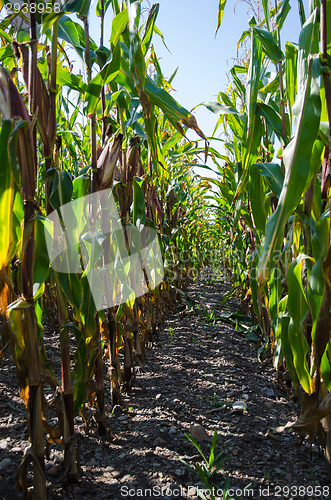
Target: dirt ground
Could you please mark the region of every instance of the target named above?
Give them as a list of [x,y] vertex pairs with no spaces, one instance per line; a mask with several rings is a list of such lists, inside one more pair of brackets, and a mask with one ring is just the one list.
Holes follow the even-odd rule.
[[[214,482],[219,487],[215,497],[220,499],[227,473],[232,496],[238,498],[329,498],[329,482],[321,452],[317,442],[310,446],[306,439],[300,447],[297,438],[289,429],[278,435],[273,429],[296,419],[297,406],[286,393],[277,386],[272,364],[264,368],[258,359],[256,345],[229,323],[208,321],[198,310],[182,307],[180,311],[170,311],[158,333],[157,341],[148,350],[143,365],[137,372],[135,388],[124,399],[124,408],[115,410],[109,421],[110,433],[107,438],[100,438],[93,426],[88,434],[80,433],[81,417],[75,418],[79,435],[82,477],[78,483],[63,487],[57,482],[61,476],[61,448],[53,444],[46,465],[47,479],[50,485],[48,499],[67,499],[176,498],[198,498],[197,491],[204,488],[197,475],[193,474],[179,459],[185,459],[194,469],[201,457],[185,435],[192,424],[201,424],[210,437],[216,429],[218,436],[217,446],[227,459]],[[15,371],[8,354],[0,367],[0,499],[13,500],[20,498],[14,486],[14,475],[28,441],[24,406],[18,394]],[[229,287],[224,277],[210,283],[202,276],[186,290],[189,296],[215,312],[214,316],[236,310],[238,305],[233,298],[224,307],[220,303]],[[235,411],[232,404],[238,401],[245,403],[246,411]],[[210,442],[202,441],[202,450],[209,456]]]

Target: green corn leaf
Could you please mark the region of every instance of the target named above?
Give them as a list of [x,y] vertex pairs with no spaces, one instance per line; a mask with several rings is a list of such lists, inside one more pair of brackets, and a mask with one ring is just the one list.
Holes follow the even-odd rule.
[[7,58],[14,58],[14,53],[12,48],[11,45],[6,45],[0,48],[0,60],[1,62],[5,60]]
[[158,14],[159,8],[159,4],[154,4],[151,9],[149,13],[148,19],[147,19],[145,31],[142,41],[142,42],[143,53],[145,57],[146,55],[151,43],[152,37],[154,30],[155,22]]
[[236,109],[235,104],[235,98],[233,93],[234,102],[232,102],[230,98],[226,93],[222,92],[220,92],[219,95],[222,99],[225,105],[229,106],[230,107],[234,107],[232,108]]
[[168,83],[171,84],[175,77],[178,71],[179,67],[178,65],[177,67],[171,75],[168,80]]
[[190,466],[185,460],[181,459],[178,460],[187,467],[190,471],[190,473],[191,471],[194,475],[196,471],[195,470],[195,469]]
[[267,27],[267,30],[270,31],[270,7],[269,0],[262,0],[262,4],[265,18],[265,22]]
[[42,28],[42,33],[45,34],[53,25],[59,19],[64,15],[63,12],[58,13],[52,12],[43,17]]
[[186,437],[192,444],[193,444],[200,454],[203,459],[205,463],[209,463],[208,462],[198,443],[190,434],[186,433],[184,434]]
[[[15,234],[13,209],[15,194],[15,181],[11,165],[8,148],[9,139],[12,132],[12,120],[3,120],[0,135],[0,160],[1,164],[0,175],[0,225],[1,229],[0,262],[0,270],[7,265],[14,255],[18,241]],[[15,158],[13,159],[16,163]]]
[[111,55],[111,51],[106,47],[105,46],[101,46],[97,48],[95,52],[97,57],[97,61],[99,65],[100,69],[102,69],[106,64],[109,60]]
[[310,168],[304,191],[307,191],[310,185],[312,180],[316,175],[320,169],[321,167],[321,161],[324,149],[324,144],[321,140],[317,139],[314,143],[313,146],[310,159]]
[[242,195],[246,188],[249,177],[249,172],[250,166],[256,163],[257,157],[257,152],[260,145],[263,132],[263,127],[261,119],[255,114],[254,114],[251,126],[251,130],[248,137],[247,141],[242,148],[243,152],[242,172],[240,177],[240,181],[237,186],[236,192],[234,197],[234,201],[238,200]]
[[[85,61],[85,35],[84,30],[81,25],[73,21],[70,17],[64,15],[59,19],[58,36],[59,38],[64,40],[73,46],[79,56],[84,63]],[[97,49],[97,46],[90,37],[91,59],[92,64],[96,58],[94,51]]]
[[51,179],[53,177],[53,182],[51,194],[49,199],[50,203],[55,210],[59,209],[59,207],[71,201],[73,191],[72,178],[71,174],[69,172],[60,170],[51,169],[47,172]]
[[128,23],[129,18],[128,17],[128,10],[126,7],[124,10],[120,12],[113,18],[112,25],[112,29],[111,33],[110,42],[111,46],[115,46],[118,42],[120,37],[122,34]]
[[306,255],[300,255],[292,261],[288,269],[288,278],[289,290],[287,308],[290,315],[293,320],[298,324],[302,323],[307,316],[309,310],[303,287],[302,280],[303,263],[305,259],[310,258]]
[[230,100],[229,105],[223,105],[216,102],[206,102],[201,104],[206,107],[206,108],[216,114],[220,114],[223,122],[222,114],[226,116],[227,123],[233,132],[240,141],[243,135],[243,129],[246,117],[246,115],[237,111],[233,106]]
[[78,32],[78,24],[74,22],[67,16],[64,16],[60,19],[59,24],[59,37],[63,39],[67,42],[71,44],[73,47],[78,48],[80,47],[80,38]]
[[276,263],[274,260],[275,251],[280,249],[283,238],[283,233],[285,225],[290,215],[300,201],[309,174],[310,166],[310,157],[315,139],[318,132],[320,116],[319,80],[320,68],[319,59],[316,57],[310,59],[305,89],[303,93],[299,94],[292,113],[296,116],[297,128],[295,136],[283,152],[283,159],[285,167],[285,179],[276,210],[267,221],[265,242],[259,262],[258,269],[258,280],[260,284],[264,283],[268,278],[269,272]]
[[282,131],[282,119],[279,113],[278,113],[270,106],[264,103],[258,103],[256,109],[256,114],[259,116],[264,117],[269,127],[275,132],[278,137],[285,145],[289,142],[287,137],[290,135],[290,130],[286,130],[286,134],[284,138]]
[[240,161],[241,156],[242,157],[240,149],[241,142],[242,144],[244,131],[246,130],[245,125],[242,121],[238,119],[237,115],[233,114],[230,114],[226,116],[226,122],[229,127],[233,133],[234,134],[233,139],[236,161]]
[[[292,380],[295,388],[298,388],[299,384],[298,377],[295,368],[293,360],[293,354],[289,337],[289,329],[290,317],[287,315],[282,316],[280,321],[281,323],[281,344],[284,355],[286,361],[286,365],[291,375]],[[286,300],[287,302],[287,297]]]
[[250,256],[249,259],[249,270],[250,282],[252,298],[254,310],[256,315],[260,322],[260,315],[258,301],[258,286],[256,278],[256,271],[258,260],[258,253],[256,249]]
[[299,47],[297,67],[297,81],[298,93],[302,92],[306,85],[307,74],[311,55],[319,53],[319,36],[318,9],[315,9],[309,17],[300,33],[299,42]]
[[88,116],[96,111],[97,106],[101,96],[101,92],[103,87],[107,84],[111,82],[117,75],[120,68],[120,47],[118,43],[113,51],[111,61],[107,63],[97,75],[91,81],[86,88],[85,95],[85,101],[87,105],[86,112]]
[[327,0],[326,5],[326,17],[327,15],[326,23],[328,28],[327,29],[327,52],[330,56],[331,52],[331,31],[329,27],[331,26],[331,11],[330,0]]
[[324,218],[316,223],[311,243],[314,257],[315,257],[315,262],[309,276],[308,285],[308,297],[312,320],[312,330],[311,334],[314,343],[317,324],[317,320],[321,307],[325,283],[322,265],[327,255],[329,242],[329,233],[330,223],[329,218]]
[[[315,262],[315,263],[309,277],[309,302],[312,313],[313,323],[317,320],[319,309],[320,308],[325,284],[324,279],[322,268],[322,264],[320,260]],[[322,219],[319,222],[327,221],[327,219]],[[313,326],[317,327],[314,323]],[[312,329],[315,330],[315,328]]]
[[217,26],[215,34],[215,37],[222,23],[224,12],[225,7],[226,3],[227,0],[219,0],[218,12],[217,21]]
[[[170,122],[174,121],[174,127],[177,122],[180,122],[189,128],[195,131],[198,135],[204,139],[207,139],[198,126],[195,117],[187,110],[178,103],[167,91],[162,88],[159,88],[147,74],[146,76],[145,85],[144,90],[152,103],[162,110]],[[132,77],[130,75],[128,66],[122,57],[121,59],[121,67],[119,72],[115,79],[118,84],[123,86],[131,95],[137,95]]]
[[278,91],[279,87],[279,74],[277,74],[276,77],[271,80],[268,84],[263,87],[259,89],[259,93],[266,94],[271,93],[269,94],[274,94]]
[[35,295],[46,280],[48,276],[50,267],[50,261],[47,247],[46,243],[45,232],[45,227],[50,232],[52,228],[50,223],[46,218],[39,216],[35,216],[35,255],[33,275],[34,282],[33,289],[33,293],[35,297]]
[[262,49],[274,64],[280,62],[284,59],[284,55],[273,36],[270,32],[258,26],[254,26],[253,31],[254,35],[258,38],[262,45]]
[[144,194],[142,187],[146,179],[142,179],[139,177],[135,176],[133,180],[133,224],[140,226],[140,224],[145,224],[146,220],[146,210]]
[[321,194],[321,183],[319,179],[315,177],[315,181],[313,197],[312,215],[314,219],[314,220],[318,221],[321,217],[321,209],[322,205]]
[[321,361],[321,374],[324,382],[329,392],[331,389],[331,344],[330,340],[323,354]]
[[281,30],[282,27],[291,8],[289,1],[290,0],[282,0],[282,1],[275,17],[275,20],[279,30]]
[[13,206],[13,222],[14,242],[13,247],[15,250],[20,259],[22,256],[22,244],[23,236],[22,227],[22,223],[24,219],[24,207],[21,192],[15,186],[15,192]]
[[292,116],[292,108],[294,104],[297,92],[297,64],[298,50],[297,46],[287,41],[286,46],[286,95],[288,100],[290,113]]
[[139,20],[140,16],[140,3],[138,0],[128,4],[129,29],[130,37],[130,50],[129,54],[130,64],[130,71],[132,76],[134,80],[135,88],[139,91],[143,91],[144,87],[146,71],[145,62],[142,45],[138,29]]
[[62,0],[61,3],[63,12],[74,13],[78,13],[81,9],[83,1],[84,0]]
[[261,176],[257,165],[252,165],[249,171],[250,175],[249,186],[249,197],[250,199],[253,217],[256,229],[262,233],[264,233],[266,221],[266,217],[264,204],[265,198],[265,191],[263,183],[263,177]]
[[170,137],[162,147],[162,150],[164,153],[170,150],[179,143],[182,138],[182,135],[178,132],[171,137]]
[[250,37],[251,35],[251,30],[245,30],[242,34],[240,38],[237,43],[238,45],[245,41],[245,39]]
[[167,92],[163,89],[156,86],[154,82],[147,76],[145,84],[145,90],[150,99],[152,103],[159,107],[166,115],[174,120],[174,121],[183,123],[187,127],[192,129],[201,137],[205,140],[205,136],[198,126],[198,125],[193,115],[184,108],[178,104],[178,102]]
[[73,388],[74,408],[74,415],[77,415],[81,407],[85,400],[86,394],[86,381],[81,379],[74,381]]
[[252,128],[253,126],[255,111],[257,103],[257,99],[259,87],[261,66],[261,43],[254,34],[253,28],[252,30],[251,37],[251,54],[249,67],[247,79],[246,94],[246,106],[247,110],[248,130],[248,137],[253,134]]
[[[102,13],[101,0],[98,0],[98,2],[96,8],[96,15],[99,17],[101,17]],[[105,14],[108,8],[111,4],[112,0],[104,0],[103,4],[103,8],[104,14]]]
[[92,337],[95,332],[95,318],[96,310],[95,303],[92,296],[90,284],[88,278],[83,274],[80,280],[82,286],[83,292],[83,298],[81,308],[80,310],[86,333],[86,338]]
[[[12,39],[10,35],[5,31],[3,30],[5,29],[0,28],[0,34],[1,38],[3,38],[9,45],[9,47],[12,42]],[[4,7],[3,6],[3,3],[0,2],[0,8]]]
[[224,115],[231,114],[237,114],[238,116],[239,112],[236,109],[231,106],[226,106],[222,105],[217,102],[205,102],[203,103],[202,103],[206,108],[216,114],[226,114]]
[[[57,85],[64,85],[69,87],[74,90],[76,90],[79,92],[84,93],[86,89],[86,84],[83,82],[82,77],[74,74],[67,69],[62,67],[62,65],[58,65],[57,68]],[[46,77],[47,73],[44,73],[44,77]]]
[[240,95],[244,96],[245,94],[245,87],[239,78],[238,79],[237,73],[247,73],[247,68],[235,65],[230,70],[230,72],[234,80],[234,82]]
[[83,291],[82,285],[79,279],[76,274],[60,273],[56,273],[56,279],[60,285],[63,291],[71,305],[78,311],[81,307],[82,303]]
[[303,0],[298,0],[299,12],[301,24],[302,27],[305,24],[306,20],[305,12],[303,2]]
[[[330,302],[329,298],[330,292],[330,276],[331,248],[328,241],[328,248],[326,257],[323,262],[322,268],[325,284],[321,303],[318,314],[315,331],[313,349],[315,366],[319,372],[321,365],[324,356],[323,364],[324,362],[323,370],[325,371],[327,379],[329,378],[329,374],[330,366],[325,366],[327,360],[325,356],[328,357],[328,346],[330,342],[329,322],[330,314]],[[325,236],[321,245],[322,249],[326,242]],[[329,239],[329,229],[326,225],[324,229],[328,229],[328,234],[327,239]]]
[[96,232],[91,233],[90,231],[81,236],[87,251],[88,255],[88,262],[84,272],[82,276],[86,276],[91,270],[95,269],[97,263],[103,253],[102,241],[104,241],[105,237],[102,233]]
[[275,332],[279,316],[279,306],[283,288],[281,285],[281,281],[283,277],[279,264],[274,270],[272,274],[268,284],[269,288],[269,295],[268,308],[274,330]]
[[85,196],[89,194],[90,184],[90,179],[89,175],[85,174],[82,175],[77,177],[73,180],[73,193],[72,198],[75,199]]
[[245,66],[238,65],[234,65],[232,69],[237,73],[247,73],[247,67]]
[[261,174],[266,178],[269,185],[275,196],[279,198],[281,192],[283,187],[284,178],[284,174],[282,170],[280,165],[275,163],[258,163],[257,166]]
[[302,283],[302,268],[304,259],[311,258],[307,256],[301,255],[292,261],[288,269],[287,275],[288,289],[288,311],[291,317],[288,327],[288,333],[293,355],[293,362],[299,381],[306,393],[312,393],[312,381],[307,364],[307,355],[309,351],[309,347],[303,331],[302,323],[308,314],[309,310]]
[[209,469],[212,467],[219,457],[218,455],[215,460],[215,448],[218,437],[217,431],[215,428],[213,435],[212,441],[210,449],[210,454],[208,463],[208,467]]

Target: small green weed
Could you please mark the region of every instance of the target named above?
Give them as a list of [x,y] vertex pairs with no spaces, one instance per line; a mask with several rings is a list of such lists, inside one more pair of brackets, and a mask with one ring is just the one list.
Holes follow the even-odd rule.
[[200,307],[198,304],[197,307],[200,313],[203,317],[206,323],[211,324],[215,324],[215,310],[216,306],[212,309],[211,310],[204,307]]
[[168,331],[169,333],[169,341],[170,343],[174,342],[175,338],[175,332],[173,328],[169,327]]
[[[215,476],[223,467],[224,462],[229,458],[223,456],[225,451],[216,452],[217,432],[215,429],[214,432],[209,454],[209,458],[207,459],[196,440],[191,435],[184,433],[187,438],[195,447],[201,456],[203,460],[201,463],[197,463],[194,468],[183,459],[179,459],[189,470],[198,476],[203,483],[205,487],[209,492],[208,497],[212,500],[216,500],[213,491],[220,489],[214,483]],[[229,488],[229,479],[227,474],[226,477],[223,489],[223,500],[235,500],[228,495]],[[203,491],[198,491],[198,496],[204,500],[208,500]]]
[[211,406],[216,407],[218,408],[231,406],[231,403],[223,400],[215,393],[214,393],[212,398],[211,405]]

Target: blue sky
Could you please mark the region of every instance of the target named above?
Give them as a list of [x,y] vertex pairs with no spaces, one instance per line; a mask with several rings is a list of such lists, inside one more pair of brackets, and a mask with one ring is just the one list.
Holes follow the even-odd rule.
[[[247,3],[240,1],[228,0],[225,9],[222,25],[215,39],[215,32],[217,24],[218,0],[158,0],[159,10],[156,25],[162,33],[169,51],[164,45],[160,38],[154,33],[153,42],[164,76],[168,79],[178,65],[178,72],[172,84],[174,89],[172,94],[179,103],[190,110],[202,102],[209,101],[216,101],[218,92],[226,90],[228,85],[227,73],[234,63],[237,49],[237,43],[243,31],[247,29],[250,16]],[[291,8],[281,33],[282,46],[287,41],[298,42],[300,27],[300,20],[296,1],[290,0]],[[194,112],[200,127],[207,136],[212,134],[218,117],[200,105]],[[99,19],[93,16],[90,21],[91,34],[95,41],[99,43]],[[112,12],[109,8],[105,24],[105,45],[108,45],[111,28]],[[143,6],[151,7],[153,3],[148,0],[144,0]],[[194,132],[187,135],[192,139],[198,138]],[[308,13],[308,0],[304,0],[307,17]],[[146,19],[149,12],[143,10],[143,14]],[[219,144],[214,146],[219,149]]]
[[[218,92],[226,90],[228,84],[227,73],[234,63],[233,58],[236,58],[237,42],[243,32],[248,26],[248,20],[250,16],[247,12],[248,7],[246,3],[228,0],[225,11],[222,25],[215,39],[215,31],[217,23],[218,0],[159,0],[160,8],[156,24],[163,34],[168,47],[171,53],[165,48],[159,37],[154,36],[154,44],[165,76],[169,77],[178,65],[179,69],[173,83],[174,91],[173,96],[184,106],[190,110],[198,104],[205,101],[216,101]],[[285,24],[281,35],[282,41],[298,41],[300,25],[297,3],[292,1],[292,7]],[[200,126],[206,135],[211,135],[216,122],[216,116],[204,108],[199,106],[194,113]]]
[[[190,110],[202,102],[209,101],[216,101],[218,92],[225,91],[228,85],[227,73],[233,64],[236,56],[237,42],[244,30],[248,28],[248,6],[245,2],[238,0],[228,0],[226,6],[222,25],[215,39],[219,0],[156,0],[159,4],[159,12],[156,24],[164,36],[168,49],[164,45],[160,38],[154,33],[153,42],[164,76],[169,78],[178,65],[178,71],[173,83],[174,92],[172,94],[180,104]],[[282,44],[287,40],[297,42],[299,37],[300,25],[297,0],[290,0],[291,8],[282,31]],[[207,136],[211,135],[218,118],[205,108],[200,106],[194,112],[200,127]],[[93,13],[90,18],[90,32],[93,39],[98,45],[100,38],[100,20]],[[109,47],[109,40],[113,15],[111,7],[106,14],[104,44]],[[143,15],[146,20],[148,13],[147,8],[152,6],[153,0],[143,0]],[[307,16],[308,12],[308,0],[304,0]],[[94,0],[91,11],[95,12],[96,0]],[[77,63],[77,57],[72,50],[73,58]],[[190,134],[192,139],[198,136]]]

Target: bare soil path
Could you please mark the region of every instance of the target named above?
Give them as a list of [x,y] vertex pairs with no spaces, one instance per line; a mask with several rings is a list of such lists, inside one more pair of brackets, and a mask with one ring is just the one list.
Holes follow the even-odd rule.
[[[178,459],[183,458],[194,467],[198,460],[197,451],[184,435],[194,423],[202,425],[211,437],[216,428],[218,435],[218,446],[228,458],[215,483],[223,487],[225,475],[229,476],[230,487],[239,498],[242,489],[248,487],[241,498],[328,498],[329,484],[323,458],[316,443],[311,448],[306,440],[299,448],[297,437],[290,431],[275,435],[272,429],[296,418],[297,405],[275,384],[275,373],[271,365],[261,371],[256,346],[232,326],[224,322],[208,323],[200,312],[186,309],[180,312],[171,310],[159,332],[157,341],[147,352],[143,365],[137,374],[135,388],[125,396],[125,405],[109,419],[111,433],[107,439],[98,438],[95,427],[80,435],[82,479],[79,483],[50,489],[49,498],[67,500],[141,498],[197,498],[197,487],[204,488],[197,478]],[[0,499],[13,500],[20,498],[14,486],[14,475],[28,441],[24,406],[17,391],[15,371],[8,354],[0,368]],[[223,277],[210,285],[202,275],[188,290],[189,295],[215,311],[215,315],[235,310],[239,306],[232,298],[226,307],[219,305],[229,286]],[[53,446],[46,464],[47,478],[53,482],[60,478],[61,449]],[[235,401],[245,401],[247,410],[238,414],[231,408]],[[202,442],[202,449],[208,454],[210,442]],[[76,420],[78,431],[82,421],[78,416]]]

